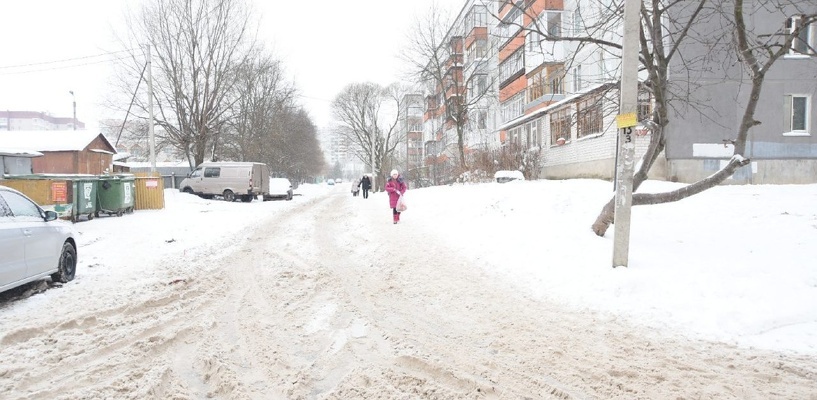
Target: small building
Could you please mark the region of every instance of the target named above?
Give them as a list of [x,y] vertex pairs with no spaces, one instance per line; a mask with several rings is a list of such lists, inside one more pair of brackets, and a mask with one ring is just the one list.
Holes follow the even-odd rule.
[[64,174],[90,174],[97,175],[112,171],[112,156],[118,152],[103,134],[86,131],[8,131],[0,133],[0,148],[12,148],[18,151],[37,152],[42,153],[42,157],[31,158],[33,173]]
[[18,175],[33,174],[32,158],[42,156],[43,154],[39,152],[0,147],[0,179],[3,179],[4,175]]

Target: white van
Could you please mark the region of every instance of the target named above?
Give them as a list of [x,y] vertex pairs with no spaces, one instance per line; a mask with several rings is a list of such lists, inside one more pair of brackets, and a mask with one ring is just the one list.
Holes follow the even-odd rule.
[[212,198],[219,195],[226,201],[231,202],[238,198],[245,202],[250,202],[259,195],[266,197],[269,192],[269,172],[266,164],[253,162],[206,162],[201,164],[180,183],[179,190],[186,193],[196,194],[205,198]]

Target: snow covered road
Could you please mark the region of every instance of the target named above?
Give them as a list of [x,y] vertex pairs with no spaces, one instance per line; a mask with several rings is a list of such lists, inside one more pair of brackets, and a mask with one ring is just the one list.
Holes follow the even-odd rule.
[[[3,399],[331,399],[460,398],[616,399],[716,398],[721,399],[817,399],[817,359],[695,340],[633,325],[613,315],[566,307],[531,296],[445,246],[440,232],[413,225],[408,213],[401,224],[393,225],[382,198],[365,201],[338,190],[304,201],[228,205],[256,208],[254,228],[226,228],[219,242],[164,251],[161,258],[144,257],[140,270],[115,293],[100,290],[99,295],[118,296],[118,301],[94,301],[92,296],[77,296],[79,302],[60,292],[94,290],[89,285],[50,290],[43,294],[0,302],[0,392]],[[285,206],[285,212],[267,212]],[[93,262],[105,265],[104,257]]]

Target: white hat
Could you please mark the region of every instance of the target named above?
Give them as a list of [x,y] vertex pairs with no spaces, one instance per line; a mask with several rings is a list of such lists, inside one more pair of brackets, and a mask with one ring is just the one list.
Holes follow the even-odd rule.
[[395,169],[393,169],[390,174],[391,175],[399,175],[399,172]]

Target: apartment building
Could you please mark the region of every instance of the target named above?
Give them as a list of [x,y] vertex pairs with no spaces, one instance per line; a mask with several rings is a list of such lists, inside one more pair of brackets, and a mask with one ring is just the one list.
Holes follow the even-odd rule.
[[[468,158],[474,150],[491,148],[500,144],[495,128],[496,92],[496,40],[489,34],[493,29],[488,25],[495,12],[494,3],[477,0],[467,0],[441,43],[436,64],[427,68],[438,76],[425,79],[426,100],[424,117],[423,152],[425,167],[425,177],[437,183],[446,183],[459,173],[462,157]],[[459,152],[461,142],[463,151]]]
[[76,123],[72,117],[55,117],[45,112],[27,111],[0,111],[0,131],[7,131],[11,130],[18,131],[36,131],[59,130],[74,130],[75,126],[77,130],[85,130],[85,124],[77,119]]
[[[493,119],[488,118],[488,129],[500,143],[539,152],[542,163],[541,176],[557,179],[578,177],[614,179],[618,143],[615,117],[619,111],[620,49],[602,43],[552,40],[561,37],[589,37],[604,43],[622,43],[617,2],[585,0],[517,0],[477,2],[466,1],[457,23],[465,25],[464,16],[480,5],[487,8],[491,19],[485,24],[489,38],[496,38],[496,48],[488,56],[496,58],[496,68],[487,69],[488,81],[495,83]],[[733,61],[727,47],[713,47],[706,38],[732,35],[722,29],[729,26],[729,13],[717,14],[710,14],[696,22],[695,29],[701,40],[687,40],[677,51],[689,56],[671,58],[669,81],[674,90],[671,101],[675,106],[669,111],[665,150],[651,171],[651,178],[687,182],[693,182],[712,174],[728,161],[735,149],[731,145],[739,126],[743,108],[748,100],[749,78],[740,62]],[[811,133],[817,110],[812,99],[817,89],[817,26],[811,25],[802,28],[789,53],[768,71],[755,116],[762,123],[752,128],[745,155],[752,159],[752,164],[738,171],[729,181],[735,183],[790,183],[817,182],[817,136]],[[761,0],[747,1],[748,30],[770,37],[794,30],[806,15],[817,12],[817,4],[793,4],[780,8],[765,8]],[[649,144],[650,130],[644,125],[655,108],[651,92],[642,87],[638,96],[639,125],[635,127],[636,157],[641,157]],[[438,88],[430,98],[428,109],[432,132],[445,131],[445,120],[441,121],[438,107],[447,101],[447,92]],[[460,48],[468,54],[468,32],[452,28],[450,46],[454,56]],[[663,17],[682,19],[690,9],[683,3],[677,3]],[[666,46],[671,46],[672,36],[665,36]]]

